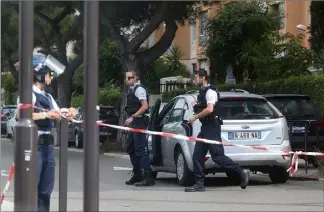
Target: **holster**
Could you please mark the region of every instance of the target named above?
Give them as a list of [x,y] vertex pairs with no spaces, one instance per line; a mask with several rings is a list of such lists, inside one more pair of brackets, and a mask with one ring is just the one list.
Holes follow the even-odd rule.
[[52,145],[54,144],[54,140],[53,135],[49,134],[42,134],[38,136],[38,145],[49,146],[47,145]]

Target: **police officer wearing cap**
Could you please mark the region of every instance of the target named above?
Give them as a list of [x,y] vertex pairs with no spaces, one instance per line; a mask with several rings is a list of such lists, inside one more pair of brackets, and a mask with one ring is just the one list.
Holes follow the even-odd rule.
[[[46,85],[50,85],[52,80],[52,70],[46,66],[41,64],[34,69],[32,102],[35,107],[33,112],[32,117],[36,124],[38,128],[38,211],[50,211],[50,200],[51,194],[53,190],[55,179],[55,169],[54,146],[54,141],[53,136],[51,132],[53,125],[54,120],[59,120],[61,117],[61,113],[60,109],[55,101],[52,96],[44,91]],[[69,108],[68,116],[72,117],[76,115],[76,110],[73,108]],[[19,96],[17,100],[17,105],[20,105]],[[17,113],[17,118],[19,118],[19,113]]]
[[[133,166],[133,175],[129,180],[125,182],[127,185],[144,186],[151,186],[155,184],[150,165],[149,156],[147,135],[142,133],[134,132],[129,132],[129,135],[127,143],[127,151],[130,156],[130,159]],[[135,72],[127,72],[126,75],[125,85],[130,86],[127,98],[127,105],[125,109],[129,117],[125,122],[125,125],[133,128],[146,129],[148,125],[149,119],[147,115],[145,115],[148,111],[149,107],[148,106],[148,93],[146,89],[140,82]]]
[[[221,141],[221,129],[222,121],[220,117],[221,115],[217,103],[220,98],[220,96],[215,86],[208,83],[207,75],[207,71],[203,69],[200,69],[198,75],[198,83],[201,87],[197,100],[197,103],[194,107],[195,115],[189,119],[189,123],[191,124],[198,119],[199,119],[202,125],[201,130],[198,137],[217,141]],[[194,171],[196,183],[191,187],[185,189],[186,192],[201,192],[205,191],[204,182],[205,175],[204,172],[204,161],[203,159],[206,155],[209,150],[212,160],[223,168],[230,170],[237,173],[241,180],[241,188],[244,189],[247,187],[249,180],[249,171],[244,171],[239,165],[235,163],[228,157],[224,153],[224,149],[223,145],[203,143],[204,142],[196,142],[195,145],[193,156]]]

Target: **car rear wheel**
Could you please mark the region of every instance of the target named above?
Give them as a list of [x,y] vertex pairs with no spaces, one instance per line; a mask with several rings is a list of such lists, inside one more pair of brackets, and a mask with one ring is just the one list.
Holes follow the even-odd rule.
[[278,184],[286,183],[287,182],[289,178],[289,174],[286,170],[285,168],[281,167],[273,167],[269,172],[269,176],[272,182]]
[[83,147],[83,143],[81,138],[80,137],[78,133],[76,133],[75,136],[75,144],[77,148],[82,148]]
[[176,153],[175,161],[176,163],[176,169],[177,181],[180,186],[189,186],[193,184],[194,182],[194,176],[192,172],[190,171],[188,167],[183,153],[181,149]]

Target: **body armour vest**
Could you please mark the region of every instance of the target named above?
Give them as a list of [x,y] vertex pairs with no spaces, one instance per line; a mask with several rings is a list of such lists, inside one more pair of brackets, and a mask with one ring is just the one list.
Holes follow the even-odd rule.
[[[146,98],[149,105],[149,97],[147,89],[141,85],[137,85],[133,88],[135,89],[129,89],[129,92],[127,96],[127,106],[125,108],[126,111],[129,116],[130,116],[137,112],[141,107],[142,106],[140,100],[135,96],[135,92],[138,87],[142,87],[146,90],[147,98]],[[146,113],[150,110],[148,110],[144,113]]]
[[[197,103],[198,104],[194,105],[194,111],[197,115],[199,113],[207,107],[206,94],[209,89],[216,91],[218,100],[219,102],[220,97],[219,93],[215,86],[213,85],[209,85],[200,89],[199,94],[197,98]],[[218,102],[216,102],[215,106],[214,104],[214,109],[212,113],[207,116],[200,119],[200,121],[202,121],[207,120],[212,118],[212,119],[216,116],[220,116],[220,110],[219,112]]]
[[[45,92],[45,96],[36,92],[34,92],[36,99],[34,112],[46,112],[42,109],[48,110],[46,111],[54,109],[54,106],[53,106],[51,97],[46,93]],[[37,126],[39,131],[51,131],[51,130],[53,126],[53,120],[49,119],[44,119],[40,120],[35,120],[35,122]]]

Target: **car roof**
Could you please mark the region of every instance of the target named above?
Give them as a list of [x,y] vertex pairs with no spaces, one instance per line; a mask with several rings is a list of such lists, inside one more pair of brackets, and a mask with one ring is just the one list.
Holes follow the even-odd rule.
[[[221,98],[236,97],[243,97],[258,98],[263,99],[265,98],[260,95],[248,93],[236,92],[219,92],[219,93],[221,97]],[[184,97],[191,96],[195,98],[197,98],[197,97],[199,93],[200,92],[193,93],[192,91],[192,93],[180,95],[177,97]]]
[[305,97],[310,98],[310,97],[309,95],[297,94],[266,94],[261,96],[265,97],[263,98],[276,97]]

